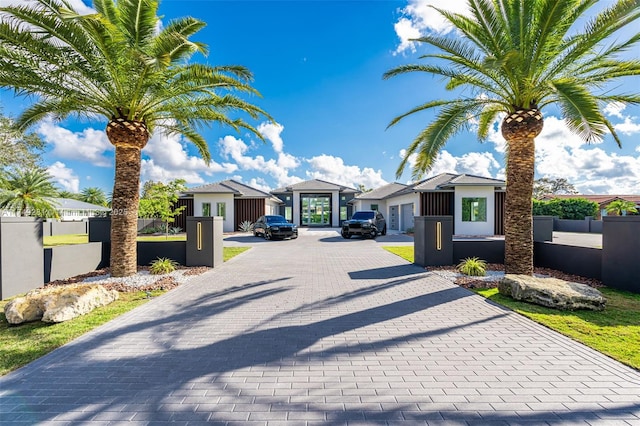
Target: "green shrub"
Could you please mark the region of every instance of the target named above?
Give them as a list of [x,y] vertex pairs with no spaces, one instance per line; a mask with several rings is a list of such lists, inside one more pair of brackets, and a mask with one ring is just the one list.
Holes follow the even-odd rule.
[[154,275],[162,274],[166,274],[175,271],[178,265],[178,263],[171,259],[167,258],[158,258],[150,263],[150,273]]
[[254,224],[250,221],[247,220],[240,223],[239,228],[240,231],[243,232],[252,232]]
[[482,260],[477,257],[470,257],[472,258],[467,258],[458,264],[457,269],[463,274],[471,276],[486,276],[486,261]]
[[173,227],[169,228],[169,234],[175,235],[181,232],[182,230],[182,228],[180,227]]
[[557,199],[558,198],[546,201],[533,200],[532,211],[534,215],[543,215],[556,216],[561,219],[584,220],[586,216],[596,216],[598,212],[599,208],[598,204],[592,201],[587,200],[583,198],[577,198]]

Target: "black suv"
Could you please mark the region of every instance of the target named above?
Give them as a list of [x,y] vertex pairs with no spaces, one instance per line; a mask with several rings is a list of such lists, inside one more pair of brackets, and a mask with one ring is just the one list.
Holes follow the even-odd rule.
[[374,239],[378,234],[386,235],[386,222],[382,214],[376,211],[371,210],[357,211],[350,220],[343,222],[341,234],[343,238],[348,239],[353,235],[358,235],[367,236]]
[[265,239],[290,238],[294,239],[298,237],[298,230],[296,225],[287,221],[283,216],[277,215],[268,215],[259,217],[253,226],[253,230],[254,236],[262,235]]

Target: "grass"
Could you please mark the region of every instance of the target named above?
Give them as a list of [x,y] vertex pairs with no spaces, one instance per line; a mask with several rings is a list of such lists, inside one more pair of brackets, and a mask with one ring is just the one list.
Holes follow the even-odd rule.
[[[636,369],[640,369],[640,295],[608,288],[599,289],[607,299],[606,309],[600,312],[584,310],[574,311],[562,311],[532,304],[516,301],[509,297],[500,295],[496,288],[490,289],[475,289],[477,293],[528,318],[590,347]],[[403,246],[393,247],[385,246],[384,249],[401,257],[409,262],[414,263],[414,248],[410,246]]]
[[[76,338],[98,326],[145,303],[149,300],[145,292],[137,292],[133,293],[120,293],[118,300],[106,306],[97,309],[87,314],[66,322],[54,324],[49,324],[38,321],[19,325],[9,325],[4,314],[4,307],[11,299],[0,301],[0,376],[29,363]],[[223,261],[227,261],[233,257],[249,249],[251,247],[223,247]],[[151,296],[160,296],[164,291],[153,291]]]
[[[44,247],[51,247],[65,245],[84,244],[88,243],[88,234],[68,234],[66,235],[47,236],[43,237],[43,243]],[[146,235],[138,236],[137,241],[186,241],[186,234],[181,234],[179,235]]]

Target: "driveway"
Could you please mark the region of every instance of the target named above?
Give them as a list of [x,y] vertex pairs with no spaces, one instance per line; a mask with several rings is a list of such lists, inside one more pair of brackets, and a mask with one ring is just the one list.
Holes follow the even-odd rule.
[[250,236],[229,236],[226,244],[249,245],[253,248],[213,270],[91,332],[31,364],[0,379],[0,421],[4,424],[168,424],[361,424],[640,424],[640,373],[484,299],[381,249],[384,239],[344,240],[333,230],[304,230],[297,240],[266,241]]

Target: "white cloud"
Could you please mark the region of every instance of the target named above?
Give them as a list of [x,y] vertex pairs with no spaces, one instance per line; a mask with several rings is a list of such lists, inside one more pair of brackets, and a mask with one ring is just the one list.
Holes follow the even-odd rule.
[[310,170],[306,172],[307,177],[311,179],[319,179],[356,188],[360,185],[364,185],[365,188],[376,188],[388,183],[382,177],[382,171],[366,167],[361,169],[361,167],[345,165],[342,158],[323,154],[312,158],[305,161],[310,165]]
[[[442,173],[465,174],[487,177],[494,177],[498,174],[503,173],[500,169],[501,165],[490,152],[470,152],[457,157],[446,150],[442,150],[437,156],[430,171],[423,178],[437,175]],[[417,154],[412,154],[408,161],[408,167],[412,169],[416,162]],[[401,150],[400,155],[403,159],[406,154],[406,150]]]
[[298,167],[300,163],[298,159],[291,155],[280,151],[277,159],[266,159],[261,154],[254,157],[246,155],[252,147],[248,146],[244,141],[233,136],[229,135],[219,140],[219,144],[221,148],[221,153],[224,157],[233,159],[237,164],[240,170],[259,171],[267,174],[273,177],[276,181],[276,186],[282,186],[298,182],[299,178],[293,177],[289,175],[289,171]]
[[79,179],[73,170],[69,168],[63,163],[58,161],[54,163],[47,168],[48,173],[52,176],[53,180],[59,184],[63,189],[75,193],[79,193]]
[[[536,170],[538,177],[565,178],[570,182],[575,185],[578,191],[588,194],[600,193],[605,194],[637,193],[640,183],[640,158],[627,155],[619,155],[615,153],[609,153],[600,147],[586,144],[576,135],[570,132],[562,120],[555,117],[546,117],[544,130],[536,140]],[[611,144],[609,140],[605,143]]]
[[220,164],[212,160],[208,166],[203,159],[197,156],[189,155],[179,135],[167,135],[161,131],[154,134],[143,150],[143,155],[149,157],[142,159],[141,180],[168,181],[179,178],[185,179],[189,184],[197,184],[206,182],[200,174],[211,176],[215,173],[234,173],[239,168],[235,164],[227,163]]
[[625,103],[619,102],[612,102],[608,104],[607,104],[604,109],[604,113],[609,116],[615,116],[619,118],[623,118],[622,112],[626,107]]
[[[71,5],[78,13],[83,14],[89,14],[97,12],[92,8],[84,4],[83,0],[67,0]],[[2,0],[1,5],[4,7],[12,6],[23,5],[31,2],[28,0]]]
[[272,143],[274,151],[277,153],[281,153],[283,151],[284,143],[280,135],[284,129],[284,128],[281,124],[268,122],[262,122],[257,128],[258,132],[266,139]]
[[630,117],[624,117],[623,123],[619,123],[614,125],[614,129],[626,135],[631,135],[636,133],[640,133],[640,123],[634,122],[637,118],[635,117]]
[[410,41],[410,39],[415,39],[428,32],[433,32],[439,34],[445,34],[449,32],[454,28],[432,6],[444,9],[452,12],[469,15],[469,10],[467,0],[447,0],[446,5],[440,0],[409,0],[408,5],[401,10],[402,16],[394,25],[396,33],[400,39],[400,43],[396,50],[396,53],[402,53],[408,50],[415,52],[415,42]]
[[65,159],[86,161],[96,166],[105,167],[113,166],[113,160],[105,155],[108,151],[112,151],[113,147],[110,143],[104,131],[98,130],[91,128],[87,128],[80,132],[73,132],[60,126],[55,124],[50,120],[44,120],[35,131],[42,136],[45,142],[53,145],[52,155]]

